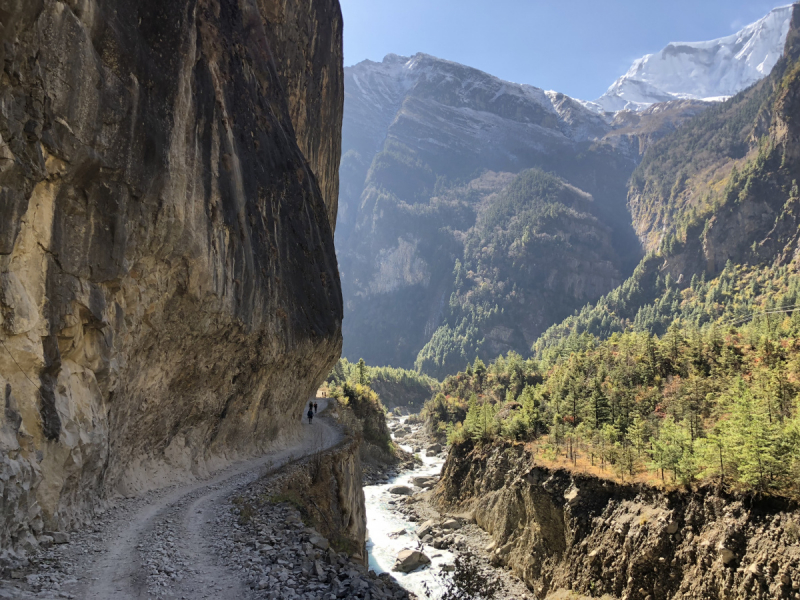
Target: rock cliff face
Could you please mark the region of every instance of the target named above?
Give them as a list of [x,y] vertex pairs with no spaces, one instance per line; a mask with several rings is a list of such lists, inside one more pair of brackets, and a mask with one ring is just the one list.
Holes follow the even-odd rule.
[[449,454],[436,494],[445,509],[472,512],[478,524],[494,537],[493,562],[507,566],[542,598],[563,589],[595,598],[603,595],[630,600],[661,600],[677,598],[706,598],[713,600],[797,598],[800,587],[800,525],[796,503],[730,496],[709,490],[663,492],[645,487],[620,485],[590,477],[534,466],[533,458],[520,445],[508,446],[470,453],[468,447]]
[[306,519],[311,522],[316,530],[329,541],[336,551],[347,551],[351,558],[363,564],[367,565],[367,553],[366,549],[367,529],[365,498],[362,485],[361,440],[350,439],[327,452],[313,455],[290,473],[282,483],[283,494],[300,508]]
[[13,0],[2,9],[0,111],[0,383],[5,410],[0,415],[0,545],[10,558],[14,548],[29,549],[40,531],[76,526],[109,492],[127,494],[175,480],[176,474],[196,475],[294,434],[302,404],[325,376],[341,350],[341,294],[333,243],[343,86],[340,13],[337,0],[314,0],[304,4],[271,0]]

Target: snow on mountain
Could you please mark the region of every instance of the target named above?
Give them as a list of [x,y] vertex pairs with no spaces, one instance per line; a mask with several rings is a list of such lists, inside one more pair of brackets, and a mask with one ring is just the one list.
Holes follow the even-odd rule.
[[679,99],[691,99],[718,101],[735,94],[767,75],[782,54],[792,13],[792,5],[775,9],[758,21],[729,36],[705,42],[671,43],[658,53],[647,55],[635,61],[627,73],[612,84],[605,94],[592,103],[583,103],[586,107],[599,111],[616,112],[620,110],[643,110],[656,103]]
[[[556,92],[543,90],[530,85],[507,82],[477,69],[421,53],[405,58],[394,54],[387,55],[381,63],[366,60],[345,69],[345,137],[352,130],[365,130],[365,121],[376,125],[373,141],[381,144],[387,125],[410,97],[447,105],[455,109],[471,110],[528,125],[534,124],[552,129],[574,141],[601,138],[608,130],[608,124],[580,102]],[[352,127],[347,127],[350,118],[355,119]],[[543,115],[551,115],[551,119],[543,119]]]

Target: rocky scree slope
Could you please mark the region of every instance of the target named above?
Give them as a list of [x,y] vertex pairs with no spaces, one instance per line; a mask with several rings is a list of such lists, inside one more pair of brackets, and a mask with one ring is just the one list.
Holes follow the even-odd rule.
[[470,443],[452,448],[434,493],[441,510],[469,511],[494,540],[489,547],[495,565],[507,566],[542,598],[563,589],[595,598],[604,594],[629,600],[661,600],[677,598],[706,598],[714,600],[800,598],[800,517],[796,503],[781,500],[729,495],[707,488],[691,491],[662,491],[638,485],[625,485],[535,465],[534,457],[517,443],[477,448]]
[[248,0],[35,1],[14,3],[1,13],[0,212],[0,387],[5,408],[0,414],[0,548],[11,563],[17,550],[31,550],[42,532],[76,527],[110,493],[128,494],[207,471],[295,434],[302,405],[328,372],[340,352],[342,305],[332,234],[337,202],[338,139],[342,106],[341,16],[337,0],[317,0],[304,4]]

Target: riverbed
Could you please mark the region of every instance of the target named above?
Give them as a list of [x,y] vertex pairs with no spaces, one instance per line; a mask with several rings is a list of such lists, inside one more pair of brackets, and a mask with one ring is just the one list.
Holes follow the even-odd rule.
[[[421,598],[439,598],[442,591],[437,576],[443,564],[452,564],[454,557],[452,553],[446,550],[436,550],[426,545],[423,551],[432,561],[431,565],[408,574],[392,571],[397,554],[404,549],[417,549],[420,541],[414,532],[419,523],[412,523],[389,502],[396,502],[398,507],[403,497],[388,493],[388,489],[395,485],[410,485],[410,478],[418,476],[439,475],[444,463],[442,457],[421,457],[422,463],[421,467],[400,474],[383,484],[364,487],[366,506],[368,534],[367,547],[369,558],[369,568],[377,573],[390,572],[405,589]],[[426,596],[425,585],[427,585],[431,595]],[[411,452],[411,447],[401,446],[405,450]],[[399,535],[391,535],[402,530],[406,532]]]

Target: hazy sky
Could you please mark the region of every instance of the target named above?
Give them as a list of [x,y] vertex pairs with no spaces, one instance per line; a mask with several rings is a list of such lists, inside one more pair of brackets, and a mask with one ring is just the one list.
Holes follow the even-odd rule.
[[645,54],[658,51],[671,41],[701,41],[728,35],[763,16],[773,8],[791,3],[770,0],[340,0],[344,16],[344,40],[345,66],[367,59],[379,61],[388,53],[407,55],[423,52],[478,68],[504,79],[559,91],[581,99],[592,100],[600,96],[615,79],[625,73],[633,60]]

